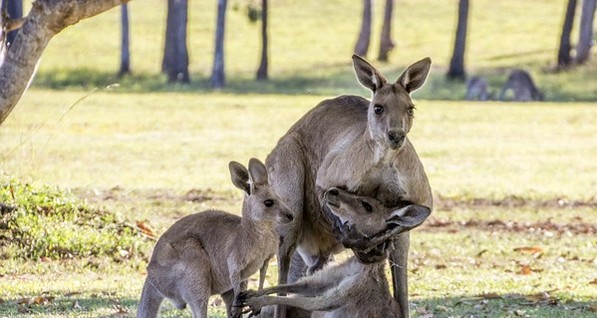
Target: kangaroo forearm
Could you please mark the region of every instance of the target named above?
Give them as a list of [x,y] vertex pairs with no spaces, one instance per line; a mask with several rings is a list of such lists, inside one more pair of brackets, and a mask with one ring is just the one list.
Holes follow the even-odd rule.
[[282,305],[296,307],[311,311],[328,311],[336,309],[342,305],[335,297],[295,297],[273,296],[262,296],[254,300],[262,306],[277,305]]

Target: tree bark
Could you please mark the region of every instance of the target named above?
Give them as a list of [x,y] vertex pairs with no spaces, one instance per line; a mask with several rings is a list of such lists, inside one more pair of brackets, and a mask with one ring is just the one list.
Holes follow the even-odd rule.
[[129,27],[129,21],[128,6],[125,2],[125,4],[121,5],[121,51],[120,68],[118,74],[119,77],[131,73],[130,64],[130,47],[129,34],[130,36]]
[[577,45],[576,54],[576,64],[583,64],[589,59],[589,55],[592,44],[593,38],[593,24],[595,12],[597,4],[597,0],[583,0],[580,25],[579,32],[579,40]]
[[0,125],[4,121],[16,105],[24,92],[38,62],[44,50],[52,37],[68,26],[101,13],[128,1],[129,0],[38,0],[33,3],[27,19],[18,33],[0,68]]
[[224,51],[225,22],[227,0],[218,0],[217,19],[216,23],[215,46],[213,67],[212,71],[211,84],[213,88],[221,88],[225,86]]
[[[9,0],[6,8],[9,15],[13,19],[22,17],[23,15],[23,4],[22,0]],[[13,44],[14,40],[16,37],[18,30],[16,30],[8,33],[7,38],[7,42]]]
[[260,63],[259,67],[257,71],[256,78],[258,80],[268,80],[268,35],[267,31],[268,25],[268,0],[262,0],[262,12],[261,16],[262,24],[261,32],[262,42]]
[[361,28],[358,37],[355,47],[354,51],[357,55],[362,56],[366,56],[369,47],[371,30],[372,16],[372,0],[363,0],[363,11]]
[[168,75],[168,82],[172,83],[174,82],[189,83],[190,81],[188,70],[189,59],[188,55],[187,44],[188,0],[168,0],[167,19],[164,54],[162,65],[162,71]]
[[464,66],[464,57],[466,40],[469,5],[469,0],[459,0],[458,21],[455,40],[454,49],[447,75],[447,79],[454,79],[464,81],[466,78],[466,74]]
[[379,61],[387,61],[389,53],[395,46],[394,42],[391,35],[393,15],[394,0],[386,0],[383,23],[380,40],[380,46],[378,58]]
[[569,0],[568,2],[561,34],[560,40],[560,44],[558,52],[558,57],[557,61],[558,67],[566,67],[570,65],[572,59],[570,53],[571,49],[570,36],[573,25],[574,17],[576,9],[577,1],[575,0]]

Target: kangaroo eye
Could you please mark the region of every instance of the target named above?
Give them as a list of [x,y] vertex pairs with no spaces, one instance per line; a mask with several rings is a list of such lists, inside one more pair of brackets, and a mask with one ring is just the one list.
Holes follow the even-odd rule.
[[409,116],[413,116],[414,114],[414,107],[411,107],[407,109],[407,113]]
[[372,212],[373,210],[372,206],[368,203],[364,201],[362,201],[362,205],[365,209],[368,212]]
[[272,207],[274,205],[274,201],[270,199],[268,199],[263,202],[266,207]]
[[384,111],[384,106],[379,104],[375,104],[377,105],[374,105],[374,113],[378,115],[381,115]]

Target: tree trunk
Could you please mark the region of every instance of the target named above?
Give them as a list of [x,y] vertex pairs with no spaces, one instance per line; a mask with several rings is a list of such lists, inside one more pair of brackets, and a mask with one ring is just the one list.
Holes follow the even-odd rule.
[[94,16],[128,1],[126,0],[38,0],[33,3],[27,19],[19,31],[11,48],[7,53],[3,62],[0,66],[0,124],[4,121],[16,105],[24,92],[38,62],[44,50],[52,37],[68,26],[75,24],[81,20]]
[[447,75],[447,79],[455,79],[463,81],[466,79],[466,74],[464,66],[464,58],[466,38],[469,4],[469,0],[459,0],[458,21],[454,49]]
[[128,6],[125,2],[125,4],[121,5],[121,51],[120,68],[118,74],[119,77],[131,73],[130,66],[130,57],[129,26],[129,21]]
[[383,23],[380,40],[380,47],[379,51],[378,60],[383,61],[388,61],[388,55],[391,50],[396,46],[392,38],[391,34],[393,14],[394,0],[386,0]]
[[188,70],[189,61],[187,47],[188,0],[168,0],[167,19],[164,54],[162,65],[162,71],[168,75],[168,82],[172,83],[174,82],[189,83],[190,81]]
[[562,29],[562,33],[560,39],[560,44],[558,52],[558,57],[557,61],[558,67],[565,67],[570,66],[571,60],[570,50],[571,52],[570,34],[573,27],[574,16],[575,14],[577,2],[576,0],[569,0],[567,6],[565,17]]
[[261,14],[262,22],[261,34],[262,38],[262,46],[260,64],[256,76],[257,80],[268,80],[268,36],[267,31],[268,25],[267,27],[268,11],[268,0],[262,0],[262,16]]
[[[13,19],[22,17],[23,15],[23,4],[22,0],[8,0],[7,7],[6,7],[8,15]],[[13,43],[15,38],[18,31],[19,30],[15,30],[8,33],[7,38],[7,42],[12,44]]]
[[595,12],[597,4],[597,0],[583,0],[581,18],[580,26],[579,31],[579,40],[577,45],[576,54],[576,60],[577,64],[583,64],[589,59],[589,55],[592,44],[593,38],[593,24]]
[[218,0],[217,19],[216,23],[215,46],[213,67],[212,71],[211,84],[213,88],[221,88],[225,86],[224,51],[225,22],[226,12],[227,0]]
[[372,0],[363,0],[363,6],[364,4],[363,11],[362,22],[361,27],[355,47],[354,51],[357,55],[362,56],[366,56],[369,47],[370,39],[371,28],[372,18]]

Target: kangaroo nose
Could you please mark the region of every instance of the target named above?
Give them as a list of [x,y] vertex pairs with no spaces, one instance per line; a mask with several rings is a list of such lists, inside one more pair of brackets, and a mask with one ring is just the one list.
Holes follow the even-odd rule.
[[388,132],[388,136],[390,143],[397,146],[401,145],[405,138],[405,134],[403,132],[394,130],[392,130]]
[[328,190],[328,193],[331,195],[335,196],[339,195],[339,191],[335,188],[332,188]]

